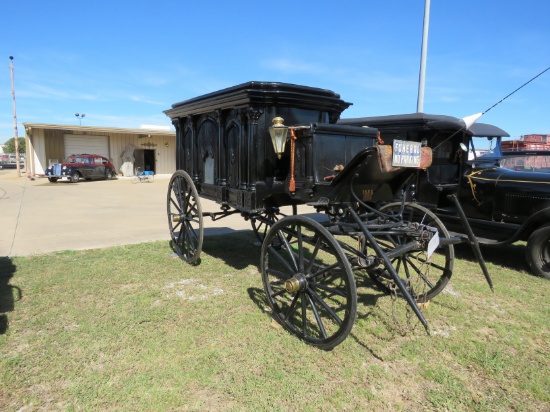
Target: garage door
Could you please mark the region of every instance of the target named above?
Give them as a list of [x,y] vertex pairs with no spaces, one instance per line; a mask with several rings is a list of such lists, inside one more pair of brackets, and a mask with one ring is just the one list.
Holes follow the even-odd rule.
[[65,157],[74,154],[80,154],[84,153],[101,155],[109,158],[108,136],[94,136],[72,135],[64,135],[64,139]]

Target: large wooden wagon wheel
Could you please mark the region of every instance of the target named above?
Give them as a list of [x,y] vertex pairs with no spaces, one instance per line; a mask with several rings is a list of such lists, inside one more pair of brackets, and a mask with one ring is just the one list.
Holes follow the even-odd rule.
[[[407,286],[413,298],[419,303],[423,303],[432,299],[442,291],[448,283],[453,271],[454,263],[454,245],[446,243],[440,243],[435,252],[428,258],[425,250],[408,252],[392,259],[392,264],[397,273]],[[426,208],[414,203],[406,203],[402,218],[404,222],[416,222],[436,229],[440,239],[450,237],[446,228],[439,218],[432,212]],[[411,238],[406,234],[386,235],[375,238],[385,252],[389,252],[403,244],[410,242]],[[394,283],[386,269],[381,268],[368,271],[369,276],[380,286],[388,291],[395,290]],[[401,208],[401,202],[388,204],[378,209],[385,213],[398,213]]]
[[181,258],[189,263],[194,264],[199,262],[203,241],[203,219],[200,201],[196,188],[190,176],[184,170],[178,170],[172,175],[168,189],[167,204],[168,222],[171,238],[171,244],[173,249]]
[[308,343],[326,350],[332,349],[346,338],[352,328],[355,319],[357,306],[357,293],[352,269],[343,251],[336,240],[323,226],[311,219],[303,216],[289,216],[274,223],[268,232],[262,245],[261,256],[261,272],[265,292],[274,317],[282,326]]
[[[250,219],[253,230],[256,236],[260,243],[263,243],[267,233],[270,228],[274,223],[282,218],[287,216],[281,212],[279,207],[273,206],[266,206],[262,212],[257,216]],[[297,215],[297,206],[292,204],[292,215]]]

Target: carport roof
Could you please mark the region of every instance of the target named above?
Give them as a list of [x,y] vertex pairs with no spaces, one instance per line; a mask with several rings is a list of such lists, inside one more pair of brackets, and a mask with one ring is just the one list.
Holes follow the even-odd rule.
[[139,137],[160,136],[175,136],[175,132],[155,129],[129,129],[125,128],[103,127],[81,126],[53,124],[31,123],[22,123],[28,133],[29,128],[56,130],[78,131],[87,132],[119,133],[122,134],[135,134]]

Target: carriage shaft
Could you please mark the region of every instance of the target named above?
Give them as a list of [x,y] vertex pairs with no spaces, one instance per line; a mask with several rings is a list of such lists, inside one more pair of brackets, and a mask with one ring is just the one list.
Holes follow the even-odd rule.
[[425,318],[419,308],[416,302],[407,289],[404,283],[395,270],[392,264],[391,259],[388,254],[383,251],[372,234],[361,220],[357,214],[350,205],[346,205],[351,215],[361,229],[367,240],[375,251],[377,255],[384,263],[386,269],[409,305],[417,317],[424,327],[427,333],[430,334],[429,326]]

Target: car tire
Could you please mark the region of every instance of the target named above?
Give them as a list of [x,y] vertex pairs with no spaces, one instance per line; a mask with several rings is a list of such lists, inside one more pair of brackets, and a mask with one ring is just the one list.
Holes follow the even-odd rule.
[[532,272],[538,276],[540,276],[550,280],[550,225],[539,228],[534,231],[528,239],[526,251],[526,258]]
[[73,183],[77,183],[80,179],[80,174],[76,171],[72,173],[70,177],[70,181]]
[[105,177],[107,180],[111,180],[113,178],[113,174],[111,170],[107,170],[105,176]]
[[54,177],[48,177],[49,182],[54,183],[56,183],[58,180],[58,178]]

